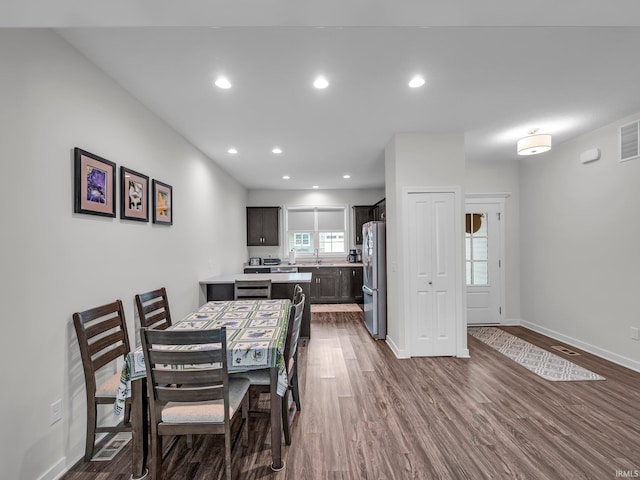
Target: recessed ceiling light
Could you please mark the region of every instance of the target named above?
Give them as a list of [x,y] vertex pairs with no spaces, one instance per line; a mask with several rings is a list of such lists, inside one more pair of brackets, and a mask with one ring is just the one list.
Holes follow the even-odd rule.
[[272,150],[272,153],[276,154],[280,154],[282,153],[282,149],[278,147],[274,147]]
[[408,85],[412,88],[418,88],[424,85],[425,81],[424,77],[420,75],[415,75],[410,81]]
[[290,179],[290,176],[289,175],[285,175],[282,177],[285,181],[286,180]]
[[234,148],[229,148],[228,151],[228,153],[234,155],[238,153],[238,150]]
[[345,179],[348,179],[352,177],[348,174],[347,174],[343,175],[344,180]]
[[317,189],[320,187],[317,185],[312,186],[313,189]]
[[223,77],[220,77],[215,80],[215,85],[220,88],[223,89],[228,89],[232,86],[230,82],[227,78]]
[[328,88],[329,84],[328,80],[324,77],[320,76],[315,79],[315,80],[313,84],[314,87],[318,89],[323,89]]

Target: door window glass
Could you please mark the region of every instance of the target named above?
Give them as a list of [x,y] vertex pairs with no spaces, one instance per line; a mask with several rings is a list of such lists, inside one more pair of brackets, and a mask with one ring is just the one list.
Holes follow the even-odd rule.
[[488,274],[488,232],[487,225],[488,213],[466,213],[466,236],[465,240],[466,246],[466,281],[467,285],[488,285],[489,281]]

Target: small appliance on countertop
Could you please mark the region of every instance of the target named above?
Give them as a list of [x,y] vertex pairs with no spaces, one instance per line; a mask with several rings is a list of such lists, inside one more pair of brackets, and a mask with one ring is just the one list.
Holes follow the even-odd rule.
[[259,257],[250,257],[249,261],[249,265],[252,266],[257,266],[261,265],[262,262],[260,261],[263,260]]
[[351,249],[347,257],[347,261],[350,263],[356,263],[357,259],[357,256],[356,249]]
[[281,259],[279,258],[266,258],[262,259],[262,264],[265,265],[280,265],[281,263]]

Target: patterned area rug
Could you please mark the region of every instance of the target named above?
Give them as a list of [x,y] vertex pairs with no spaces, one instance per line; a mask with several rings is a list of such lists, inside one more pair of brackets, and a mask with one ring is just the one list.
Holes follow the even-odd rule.
[[498,328],[488,327],[472,327],[467,330],[471,335],[515,361],[526,368],[547,380],[554,381],[573,381],[596,380],[605,380],[605,378],[579,366],[546,350],[525,341]]
[[337,312],[361,312],[362,310],[358,304],[311,304],[311,312],[314,313]]

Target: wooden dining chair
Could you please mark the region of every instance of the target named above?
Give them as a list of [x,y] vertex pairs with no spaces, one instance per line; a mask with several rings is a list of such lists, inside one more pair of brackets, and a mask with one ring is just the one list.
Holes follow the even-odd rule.
[[271,279],[266,280],[236,280],[234,287],[234,299],[238,300],[241,299],[271,299]]
[[141,338],[147,373],[147,380],[150,409],[151,437],[151,470],[153,480],[160,480],[162,472],[162,446],[161,437],[166,435],[217,434],[224,435],[225,453],[225,472],[227,480],[231,480],[231,452],[232,444],[230,424],[238,411],[242,411],[242,423],[240,427],[244,446],[248,446],[248,434],[246,426],[248,415],[248,391],[250,384],[248,380],[238,377],[230,379],[228,373],[226,327],[218,329],[190,330],[154,330],[147,328],[141,328]]
[[[124,358],[130,352],[130,348],[122,301],[118,301],[73,314],[73,321],[79,345],[85,380],[87,408],[87,416],[85,454],[84,461],[90,461],[93,455],[96,433],[126,431],[130,431],[130,398],[126,399],[123,423],[116,426],[97,426],[97,404],[114,404],[120,383],[121,372],[117,370],[117,361]],[[117,371],[105,379],[105,375],[109,369]]]
[[[305,301],[305,296],[303,292],[300,296],[300,301],[294,305],[294,315],[293,322],[287,333],[287,340],[285,344],[284,356],[287,376],[287,389],[282,400],[282,407],[283,425],[285,440],[287,445],[291,444],[290,428],[296,413],[301,411],[301,403],[298,376],[298,366],[297,362],[298,354],[298,346]],[[295,408],[290,415],[289,394],[292,396]]]
[[[291,306],[284,350],[284,356],[287,378],[287,390],[282,400],[282,417],[285,440],[287,446],[291,444],[290,428],[295,416],[296,412],[301,410],[301,405],[297,371],[297,349],[304,309],[305,295],[301,294],[299,302]],[[248,379],[251,385],[250,392],[250,398],[261,394],[270,392],[270,369],[258,369],[235,374],[234,376],[241,376]],[[250,414],[268,414],[268,411],[260,410],[250,404]],[[291,410],[289,398],[290,393],[296,409]]]
[[135,300],[140,321],[140,326],[163,330],[171,326],[172,322],[166,289],[163,286],[162,288],[141,294],[135,295]]

